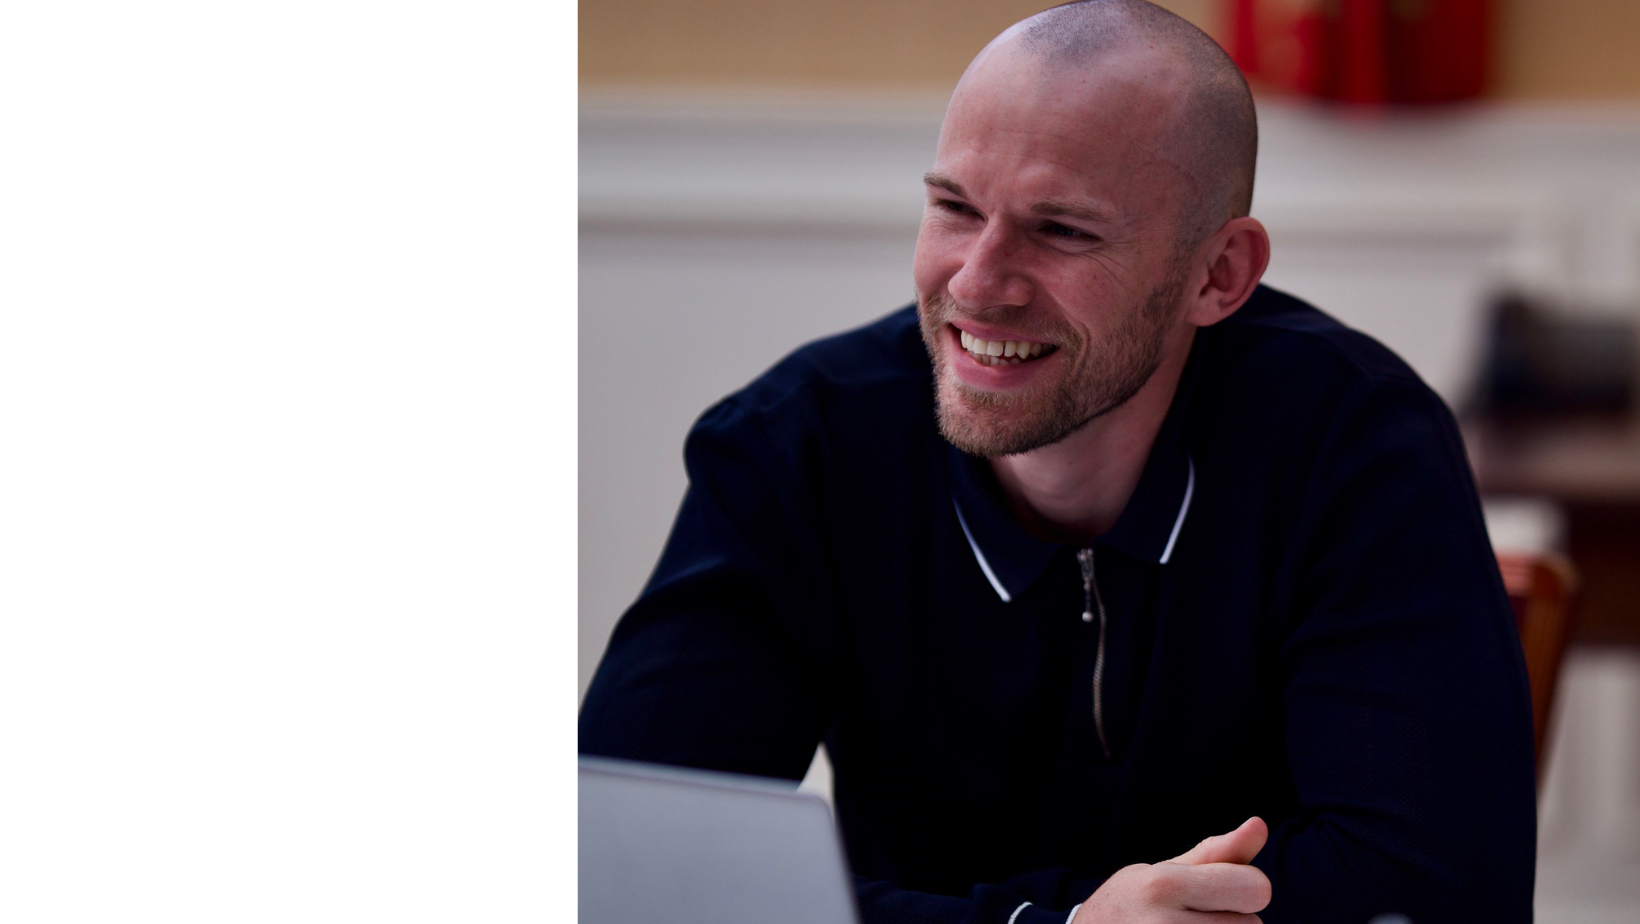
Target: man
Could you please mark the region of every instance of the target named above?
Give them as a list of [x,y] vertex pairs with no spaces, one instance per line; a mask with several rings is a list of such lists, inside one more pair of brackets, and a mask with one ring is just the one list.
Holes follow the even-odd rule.
[[1296,300],[1259,286],[1270,245],[1250,211],[1256,132],[1251,95],[1225,54],[1185,22],[1138,0],[1094,0],[1051,9],[1011,28],[981,52],[957,86],[943,124],[914,264],[919,303],[866,328],[804,348],[702,416],[685,447],[691,485],[655,575],[617,629],[582,709],[583,752],[798,779],[822,738],[834,763],[835,799],[864,921],[1104,922],[1111,921],[1360,921],[1391,911],[1419,921],[1530,921],[1535,827],[1530,714],[1523,663],[1456,429],[1442,403],[1391,353]]

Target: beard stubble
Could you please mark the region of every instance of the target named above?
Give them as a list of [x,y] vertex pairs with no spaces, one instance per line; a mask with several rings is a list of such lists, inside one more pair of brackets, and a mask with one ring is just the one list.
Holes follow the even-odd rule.
[[952,358],[941,346],[944,327],[963,310],[936,293],[919,300],[919,321],[923,340],[935,367],[935,386],[938,424],[943,437],[965,453],[988,458],[1027,452],[1062,440],[1100,416],[1122,406],[1140,390],[1159,366],[1165,338],[1177,311],[1186,276],[1182,262],[1137,306],[1127,311],[1102,341],[1085,350],[1081,334],[1064,324],[1042,331],[1026,309],[1009,307],[987,310],[986,318],[1001,326],[1029,332],[1056,346],[1063,359],[1081,358],[1078,365],[1044,382],[1034,382],[1019,391],[997,392],[978,389],[963,383],[951,368]]

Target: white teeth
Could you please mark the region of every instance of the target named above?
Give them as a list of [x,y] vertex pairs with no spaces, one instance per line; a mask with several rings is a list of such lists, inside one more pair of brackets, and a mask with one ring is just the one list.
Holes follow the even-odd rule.
[[987,365],[1016,364],[1042,355],[1048,345],[1040,342],[1020,341],[1011,340],[1003,341],[986,341],[959,329],[960,339],[963,348],[978,360]]

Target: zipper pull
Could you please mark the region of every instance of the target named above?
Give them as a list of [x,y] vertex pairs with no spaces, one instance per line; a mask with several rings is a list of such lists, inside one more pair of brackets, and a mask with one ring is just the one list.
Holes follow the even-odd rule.
[[1078,550],[1077,557],[1083,578],[1085,598],[1085,606],[1082,618],[1085,623],[1093,623],[1095,607],[1097,607],[1099,630],[1092,677],[1092,709],[1096,732],[1103,754],[1108,761],[1112,758],[1104,727],[1102,702],[1107,620],[1105,608],[1096,583],[1094,551],[1091,547]]
[[1094,617],[1093,609],[1094,605],[1093,594],[1094,570],[1093,551],[1090,547],[1077,551],[1076,556],[1080,566],[1084,588],[1084,610],[1081,617],[1083,622],[1091,623]]

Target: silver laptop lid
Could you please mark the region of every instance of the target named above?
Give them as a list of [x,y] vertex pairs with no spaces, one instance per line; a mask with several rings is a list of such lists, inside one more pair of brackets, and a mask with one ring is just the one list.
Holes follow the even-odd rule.
[[855,924],[852,890],[829,809],[818,797],[794,792],[794,783],[582,756],[579,771],[579,922],[587,924],[663,921],[688,924]]

